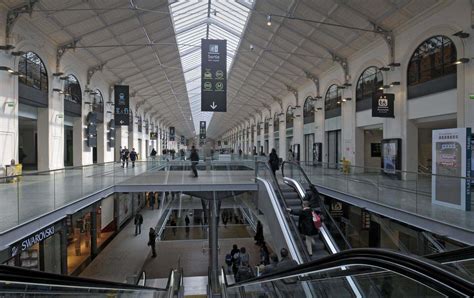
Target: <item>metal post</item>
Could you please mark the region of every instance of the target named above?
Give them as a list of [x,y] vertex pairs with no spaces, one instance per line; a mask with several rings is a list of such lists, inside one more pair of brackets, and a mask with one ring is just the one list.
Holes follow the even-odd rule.
[[91,257],[93,258],[98,254],[97,243],[97,211],[99,204],[95,202],[92,206],[91,217]]
[[68,243],[68,233],[67,220],[66,218],[62,220],[62,224],[60,234],[60,240],[61,260],[61,274],[64,275],[68,275],[68,270],[67,261],[68,253],[67,249]]
[[209,227],[209,238],[210,256],[211,278],[211,287],[213,295],[220,293],[219,285],[219,281],[218,254],[218,227],[219,205],[215,190],[213,193],[213,198],[211,204],[209,204],[209,213],[210,217],[208,219],[210,224]]

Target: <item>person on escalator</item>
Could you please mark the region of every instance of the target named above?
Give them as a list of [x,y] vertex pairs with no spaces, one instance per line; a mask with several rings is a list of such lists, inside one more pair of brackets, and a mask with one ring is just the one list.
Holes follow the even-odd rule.
[[320,210],[320,196],[318,191],[314,185],[310,185],[310,189],[306,192],[304,199],[305,200],[309,202],[309,206],[310,208],[319,212]]
[[274,175],[276,174],[276,172],[279,168],[279,158],[277,154],[275,149],[273,148],[269,156],[269,164]]
[[313,212],[310,207],[310,201],[303,201],[302,208],[303,209],[294,211],[287,207],[287,211],[295,215],[299,216],[298,223],[298,228],[300,233],[304,235],[308,253],[311,257],[313,252],[312,247],[313,244],[316,244],[315,237],[319,234],[319,230],[315,226],[313,219]]

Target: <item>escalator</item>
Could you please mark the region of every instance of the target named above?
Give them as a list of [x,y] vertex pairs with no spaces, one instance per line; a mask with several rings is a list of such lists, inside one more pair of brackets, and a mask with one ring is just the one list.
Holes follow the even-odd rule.
[[135,281],[135,284],[121,283],[84,278],[55,274],[4,265],[0,265],[0,297],[64,297],[68,296],[89,297],[182,297],[183,289],[183,275],[181,269],[171,270],[169,276],[166,288],[158,288],[146,286],[146,277],[144,273],[141,274],[139,279]]
[[[272,297],[286,297],[290,296],[307,297],[334,297],[330,291],[338,282],[348,277],[352,277],[359,285],[362,297],[474,297],[474,284],[470,277],[449,267],[422,257],[413,256],[382,249],[353,249],[329,256],[287,269],[283,269],[239,283],[229,284],[226,279],[224,269],[222,273],[223,297],[261,297],[265,295]],[[339,287],[338,297],[355,297],[352,292]]]

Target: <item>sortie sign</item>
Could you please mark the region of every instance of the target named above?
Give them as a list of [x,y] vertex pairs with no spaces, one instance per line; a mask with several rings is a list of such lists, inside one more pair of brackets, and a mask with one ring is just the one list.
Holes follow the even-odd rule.
[[227,74],[226,44],[226,40],[220,40],[202,39],[201,42],[201,99],[201,111],[214,112],[226,112],[226,107],[227,103],[226,96]]

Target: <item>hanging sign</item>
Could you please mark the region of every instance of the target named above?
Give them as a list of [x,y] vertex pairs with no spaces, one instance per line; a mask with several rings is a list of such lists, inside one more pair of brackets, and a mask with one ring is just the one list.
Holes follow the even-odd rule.
[[371,220],[371,216],[369,212],[367,210],[361,209],[361,229],[364,230],[369,230],[370,228]]
[[175,127],[170,127],[169,130],[169,141],[175,141]]
[[206,139],[206,121],[200,121],[200,140],[202,140]]
[[129,112],[129,86],[123,85],[114,85],[115,113],[115,118],[114,116],[116,126],[129,125],[129,119],[130,121]]
[[150,140],[157,140],[158,138],[158,133],[156,132],[150,132]]
[[395,95],[390,93],[383,93],[379,98],[373,97],[372,102],[372,117],[394,118],[394,105]]
[[226,40],[221,40],[201,39],[201,111],[216,112],[226,112],[226,107],[227,103],[226,96],[227,72],[226,45]]
[[456,128],[452,129],[433,130],[432,135],[432,174],[434,175],[431,180],[432,190],[432,203],[444,206],[455,208],[470,212],[471,206],[470,180],[471,172],[471,128]]

